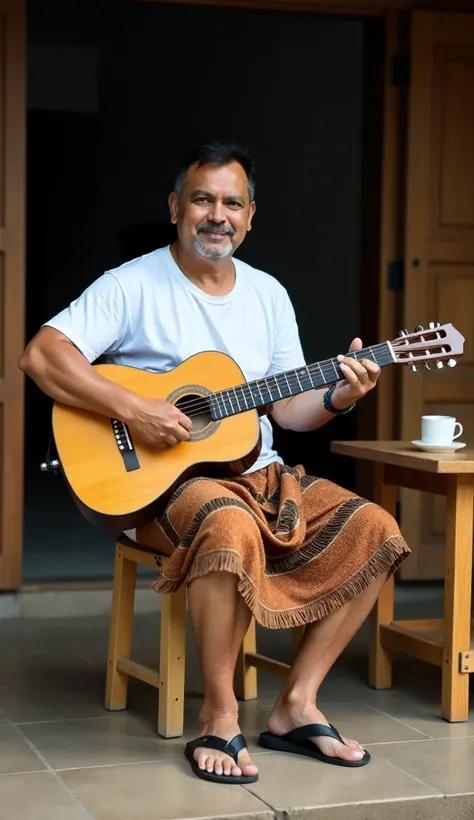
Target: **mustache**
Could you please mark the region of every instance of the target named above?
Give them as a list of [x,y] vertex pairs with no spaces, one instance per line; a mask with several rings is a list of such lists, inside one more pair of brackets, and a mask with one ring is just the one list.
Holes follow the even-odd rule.
[[219,234],[226,234],[230,236],[233,236],[235,232],[230,226],[226,226],[218,225],[214,223],[210,222],[205,222],[197,226],[197,232],[199,233],[204,232],[212,234],[212,233]]

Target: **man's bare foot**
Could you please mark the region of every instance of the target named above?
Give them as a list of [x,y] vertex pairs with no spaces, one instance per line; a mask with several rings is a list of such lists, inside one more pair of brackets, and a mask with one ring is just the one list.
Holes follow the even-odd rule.
[[[291,704],[287,703],[283,704],[277,702],[268,719],[268,730],[277,736],[281,736],[297,728],[311,724],[321,724],[330,726],[322,712],[318,710],[315,704]],[[344,743],[329,737],[312,737],[311,740],[322,753],[330,757],[339,758],[349,761],[361,760],[365,753],[363,747],[356,741],[343,738]]]
[[[232,757],[206,746],[197,748],[194,753],[194,758],[201,770],[219,775],[234,776],[253,776],[258,773],[258,769],[253,763],[247,750],[243,748],[238,757],[238,766]],[[211,715],[206,715],[206,719],[200,721],[199,737],[213,735],[228,741],[240,733],[237,713],[223,713],[219,712]]]

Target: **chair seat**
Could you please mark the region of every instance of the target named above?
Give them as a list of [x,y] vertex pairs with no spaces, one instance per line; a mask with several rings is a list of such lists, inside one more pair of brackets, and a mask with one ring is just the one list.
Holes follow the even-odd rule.
[[160,550],[158,550],[152,547],[135,541],[123,533],[121,533],[117,538],[117,543],[123,546],[130,547],[142,550],[154,555],[160,555],[166,557],[170,557],[174,551],[172,547],[167,548]]

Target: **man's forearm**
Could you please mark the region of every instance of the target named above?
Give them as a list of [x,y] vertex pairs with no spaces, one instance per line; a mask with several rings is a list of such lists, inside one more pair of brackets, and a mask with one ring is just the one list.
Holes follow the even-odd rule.
[[[290,399],[284,407],[280,408],[276,405],[274,415],[276,421],[281,427],[298,432],[307,432],[321,427],[335,417],[334,414],[328,412],[323,405],[323,397],[327,389],[326,387],[318,390],[311,390],[297,395]],[[337,400],[333,397],[334,406],[338,409],[346,409],[338,404]]]
[[90,365],[76,348],[66,341],[44,346],[39,342],[28,347],[19,362],[20,367],[48,396],[57,401],[77,408],[91,411],[107,416],[114,416],[126,422],[133,418],[139,397],[135,394],[103,377]]

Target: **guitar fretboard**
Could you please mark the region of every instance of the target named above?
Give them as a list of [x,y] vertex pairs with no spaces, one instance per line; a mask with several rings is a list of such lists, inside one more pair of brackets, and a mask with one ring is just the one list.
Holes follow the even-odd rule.
[[[289,371],[284,372],[214,393],[209,397],[212,420],[219,420],[248,410],[257,408],[307,391],[336,383],[344,378],[336,357]],[[386,342],[345,355],[357,359],[370,359],[379,366],[383,367],[393,363],[394,359],[389,343]]]

